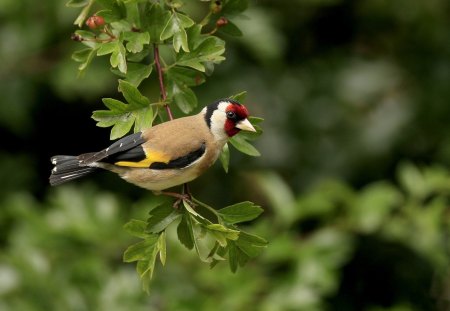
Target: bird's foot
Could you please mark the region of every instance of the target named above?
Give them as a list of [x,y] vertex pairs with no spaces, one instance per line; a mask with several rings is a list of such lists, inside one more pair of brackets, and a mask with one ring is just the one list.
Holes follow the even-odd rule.
[[188,202],[189,205],[193,207],[196,205],[192,200],[192,197],[190,193],[182,193],[170,192],[162,191],[161,194],[176,198],[176,200],[173,205],[174,208],[178,209],[179,205],[184,201]]

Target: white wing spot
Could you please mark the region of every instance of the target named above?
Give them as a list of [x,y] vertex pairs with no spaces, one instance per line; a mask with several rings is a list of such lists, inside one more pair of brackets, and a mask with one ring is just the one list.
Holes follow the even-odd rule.
[[57,164],[57,160],[56,159],[52,159],[52,164],[55,165]]
[[52,170],[53,173],[56,173],[57,172],[57,168],[55,166]]
[[119,147],[120,149],[123,145],[123,143],[120,143]]

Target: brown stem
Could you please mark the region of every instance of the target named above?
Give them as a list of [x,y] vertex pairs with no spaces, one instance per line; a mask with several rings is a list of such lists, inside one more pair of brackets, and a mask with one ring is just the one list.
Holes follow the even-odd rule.
[[[160,90],[161,95],[163,102],[165,102],[167,98],[166,92],[164,84],[162,67],[161,66],[160,61],[159,48],[157,44],[154,44],[154,55],[155,63],[158,74]],[[169,119],[169,120],[173,120],[173,116],[170,108],[168,103],[164,103],[164,106],[168,115]]]

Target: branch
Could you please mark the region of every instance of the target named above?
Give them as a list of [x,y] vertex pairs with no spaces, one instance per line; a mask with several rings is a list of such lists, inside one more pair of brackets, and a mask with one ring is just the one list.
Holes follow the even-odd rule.
[[159,48],[157,44],[154,44],[154,55],[155,63],[158,74],[160,90],[161,96],[163,101],[165,102],[164,105],[165,108],[169,118],[169,120],[173,120],[173,116],[170,108],[168,103],[166,103],[167,96],[166,93],[165,87],[164,85],[163,74],[160,62]]

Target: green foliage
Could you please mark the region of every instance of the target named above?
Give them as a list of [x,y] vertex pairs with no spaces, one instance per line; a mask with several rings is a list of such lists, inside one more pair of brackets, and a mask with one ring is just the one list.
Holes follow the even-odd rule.
[[[68,59],[67,52],[86,48],[89,55],[95,42],[74,42],[69,39],[74,30],[73,21],[89,1],[70,1],[77,9],[64,8],[64,1],[48,0],[41,6],[30,0],[4,0],[0,6],[1,25],[0,36],[1,82],[0,126],[2,135],[0,158],[0,310],[134,310],[138,311],[179,310],[339,310],[396,311],[449,310],[448,292],[450,259],[448,247],[448,168],[450,164],[449,46],[450,12],[446,0],[352,1],[247,1],[251,6],[240,16],[226,13],[227,1],[188,1],[178,10],[179,1],[170,1],[171,8],[202,25],[202,35],[212,34],[226,41],[226,63],[215,67],[213,79],[209,79],[210,65],[205,63],[205,72],[174,64],[176,59],[171,38],[164,43],[159,38],[172,12],[161,6],[165,1],[152,0],[148,7],[144,2],[126,1],[130,5],[138,4],[156,16],[133,24],[137,20],[134,8],[125,14],[124,1],[95,0],[85,18],[93,14],[104,17],[106,24],[125,18],[142,33],[149,32],[151,42],[136,54],[126,50],[127,74],[110,66],[111,53],[98,57],[95,51],[81,79],[74,74],[81,63]],[[105,173],[72,184],[48,189],[49,154],[91,151],[104,147],[105,129],[91,127],[95,123],[84,118],[95,110],[110,110],[97,100],[107,95],[128,105],[122,94],[117,94],[117,78],[130,82],[149,98],[155,114],[160,101],[156,83],[158,75],[153,62],[153,44],[159,44],[164,77],[171,69],[191,71],[189,83],[177,78],[178,86],[187,83],[198,99],[197,112],[206,101],[245,89],[249,91],[247,101],[253,114],[265,117],[264,134],[255,144],[263,156],[256,158],[235,155],[230,144],[229,176],[224,176],[219,164],[190,185],[196,195],[218,208],[249,199],[264,207],[265,213],[250,223],[238,223],[240,230],[268,238],[271,245],[236,273],[231,273],[226,255],[215,252],[215,269],[209,269],[198,258],[184,216],[172,222],[165,230],[167,253],[164,268],[160,262],[163,251],[156,256],[150,295],[143,292],[134,264],[123,264],[123,251],[145,236],[133,238],[122,226],[133,218],[144,223],[146,232],[150,209],[161,204],[159,199]],[[216,241],[195,225],[201,253],[206,257]],[[233,23],[244,36],[232,38],[226,31]],[[214,215],[197,206],[194,210],[215,222]],[[235,240],[226,240],[232,254],[236,252]],[[215,27],[222,15],[229,21],[225,26]],[[88,31],[108,40],[99,28]],[[172,100],[175,115],[183,114]],[[195,29],[185,28],[187,35]]]
[[[134,133],[151,126],[163,106],[175,103],[184,114],[190,113],[197,105],[197,97],[191,88],[205,82],[205,76],[212,73],[215,64],[219,64],[224,60],[225,42],[209,33],[202,33],[204,22],[197,23],[181,11],[182,2],[168,1],[159,3],[148,1],[98,1],[99,9],[93,16],[101,16],[106,23],[97,27],[90,26],[92,31],[78,30],[74,38],[89,47],[74,53],[72,57],[75,61],[80,62],[79,71],[84,72],[96,56],[110,55],[109,62],[113,73],[119,76],[119,89],[127,103],[111,98],[104,98],[103,102],[108,110],[95,110],[92,116],[99,127],[112,127],[110,138],[116,139],[128,134],[134,124]],[[195,199],[194,202],[186,199],[179,211],[167,202],[152,209],[148,221],[133,220],[125,225],[125,230],[143,240],[128,247],[123,256],[124,262],[137,262],[137,272],[142,280],[144,289],[148,292],[158,255],[162,264],[166,262],[166,229],[172,222],[180,220],[177,230],[179,241],[189,249],[195,249],[199,258],[212,266],[228,258],[231,271],[235,272],[238,266],[244,266],[250,258],[256,257],[267,244],[264,239],[239,230],[234,224],[252,220],[259,216],[263,210],[249,201],[227,207],[218,211]],[[138,90],[139,85],[151,76],[152,72],[158,73],[161,101],[153,103]],[[254,125],[258,132],[253,135],[239,134],[229,141],[238,150],[251,156],[261,155],[248,141],[257,138],[262,132],[261,127]],[[245,2],[227,1],[224,6],[224,10],[232,15],[242,12],[246,7]],[[70,1],[67,6],[84,7],[75,24],[85,19],[94,2],[78,2]],[[161,57],[158,46],[171,43],[172,62]],[[230,156],[226,145],[220,158],[225,171],[228,171]],[[197,205],[202,206],[216,218],[211,220],[199,210],[194,209]],[[243,102],[245,98],[246,91],[230,97]],[[234,25],[228,31],[239,34],[238,28]],[[250,120],[255,124],[263,121],[257,117]],[[154,59],[149,63],[148,58],[149,54]],[[209,249],[207,255],[202,249]],[[215,8],[211,6],[209,15]]]

